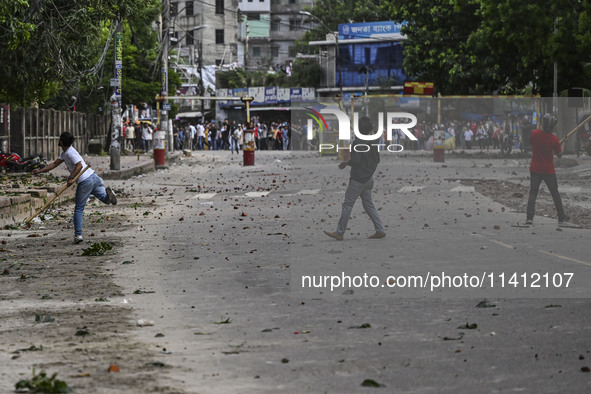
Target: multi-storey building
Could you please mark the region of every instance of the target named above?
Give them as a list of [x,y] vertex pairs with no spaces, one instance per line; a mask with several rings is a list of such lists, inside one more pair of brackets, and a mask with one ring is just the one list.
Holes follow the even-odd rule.
[[305,6],[313,6],[313,0],[228,0],[182,1],[171,0],[172,48],[176,51],[171,57],[171,66],[193,71],[190,66],[197,69],[201,60],[203,66],[220,66],[236,64],[251,69],[266,69],[277,66],[286,66],[296,58],[290,49],[294,42],[302,37],[308,27],[304,22],[309,18],[301,13]]
[[242,16],[238,32],[238,57],[243,60],[239,63],[249,69],[257,69],[264,70],[269,68],[286,67],[294,60],[296,54],[291,52],[291,47],[295,41],[301,38],[305,32],[303,21],[308,18],[301,13],[305,6],[313,6],[313,0],[238,0],[238,7]]
[[219,66],[232,64],[238,62],[236,41],[237,33],[237,0],[179,1],[171,0],[171,7],[171,66],[184,71],[181,76],[186,78],[190,76],[199,80],[199,66]]
[[[178,1],[170,0],[171,48],[169,62],[169,66],[179,73],[183,81],[183,87],[179,93],[189,95],[207,94],[215,92],[215,69],[221,67],[239,63],[237,56],[237,0]],[[199,100],[186,100],[180,103],[181,111],[185,117],[201,117],[203,110],[209,110],[209,103],[204,104]]]

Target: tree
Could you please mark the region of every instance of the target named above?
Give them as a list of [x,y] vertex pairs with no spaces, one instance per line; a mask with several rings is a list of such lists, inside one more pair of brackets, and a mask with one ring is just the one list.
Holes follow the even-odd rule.
[[395,21],[409,21],[403,32],[408,38],[405,44],[405,68],[408,76],[423,80],[435,82],[438,91],[444,94],[483,94],[500,93],[519,94],[527,90],[544,95],[552,95],[553,65],[557,62],[559,73],[559,91],[574,86],[590,87],[589,78],[584,72],[584,64],[591,58],[590,5],[589,0],[543,0],[535,2],[525,2],[518,0],[420,0],[409,2],[402,0],[394,0],[386,6]]
[[385,6],[393,20],[400,22],[407,21],[401,32],[407,36],[407,40],[404,44],[404,62],[405,72],[408,77],[427,82],[434,82],[439,93],[446,94],[456,94],[483,93],[481,76],[482,70],[481,63],[469,50],[467,46],[467,40],[480,23],[480,19],[476,13],[479,7],[478,0],[421,0],[410,2],[402,0],[394,0]]
[[35,25],[18,19],[17,15],[21,15],[25,12],[28,5],[27,0],[0,0],[0,33],[4,40],[7,48],[14,49],[22,42],[27,41],[30,37],[31,32],[35,29]]
[[123,20],[136,14],[147,7],[153,0],[139,0],[132,2],[124,0],[38,0],[29,4],[25,1],[3,0],[0,7],[3,16],[0,20],[0,29],[8,34],[8,39],[0,41],[0,79],[4,82],[0,86],[0,101],[26,106],[37,103],[42,104],[50,95],[63,89],[67,90],[97,78],[102,69],[101,65],[105,34],[104,28],[112,25],[112,21]]
[[584,74],[584,64],[591,56],[588,49],[591,42],[589,34],[589,24],[584,25],[585,20],[589,21],[589,5],[588,1],[564,0],[547,0],[531,3],[514,0],[493,1],[489,0],[482,0],[479,12],[481,20],[480,25],[471,36],[469,42],[471,49],[482,59],[486,69],[493,70],[491,82],[495,82],[497,86],[502,92],[519,93],[529,84],[533,84],[533,90],[546,96],[552,95],[554,62],[558,67],[559,77],[558,81],[559,91],[574,86],[582,86],[586,82],[580,79]]
[[408,78],[435,83],[438,92],[444,94],[516,94],[528,92],[552,95],[554,62],[558,67],[558,84],[559,91],[575,86],[591,88],[591,76],[588,65],[591,60],[591,0],[543,0],[532,2],[517,0],[400,0],[363,2],[344,0],[321,0],[309,11],[322,21],[326,27],[317,24],[316,28],[306,33],[303,39],[294,46],[295,50],[302,53],[311,53],[306,47],[308,41],[324,39],[327,28],[335,32],[339,23],[390,20],[397,22],[408,22],[402,31],[408,39],[404,42],[404,62],[405,72]]
[[380,5],[380,0],[361,1],[353,0],[321,0],[316,2],[314,7],[309,7],[305,10],[311,13],[314,17],[307,17],[309,22],[315,25],[315,27],[307,31],[301,39],[295,42],[292,48],[292,55],[299,53],[309,54],[318,52],[318,47],[311,47],[307,45],[311,41],[317,41],[324,40],[327,33],[337,32],[339,24],[350,22],[369,22],[389,20],[388,9]]

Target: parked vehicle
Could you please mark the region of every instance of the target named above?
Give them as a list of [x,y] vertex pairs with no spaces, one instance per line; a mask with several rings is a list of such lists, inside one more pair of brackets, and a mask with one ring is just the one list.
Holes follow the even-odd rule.
[[16,153],[4,153],[0,151],[0,168],[7,172],[30,172],[38,168],[42,168],[46,166],[47,162],[42,155],[32,155],[26,158],[22,158]]

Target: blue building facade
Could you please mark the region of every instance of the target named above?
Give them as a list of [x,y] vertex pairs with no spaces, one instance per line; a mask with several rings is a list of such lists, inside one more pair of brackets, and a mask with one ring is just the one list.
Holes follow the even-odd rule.
[[326,41],[309,42],[310,45],[317,45],[326,48],[327,60],[319,59],[325,70],[325,78],[321,87],[317,90],[321,93],[341,91],[347,96],[351,93],[384,90],[401,94],[406,77],[403,66],[403,43],[407,38],[400,32],[405,23],[395,23],[391,21],[383,21],[379,22],[355,23],[340,24],[336,33],[327,35]]
[[368,86],[403,86],[405,80],[405,76],[403,66],[403,55],[402,42],[388,42],[339,44],[340,66],[342,70],[336,72],[337,78],[336,85],[340,87],[340,79],[342,74],[342,87],[365,87],[366,81],[366,71]]

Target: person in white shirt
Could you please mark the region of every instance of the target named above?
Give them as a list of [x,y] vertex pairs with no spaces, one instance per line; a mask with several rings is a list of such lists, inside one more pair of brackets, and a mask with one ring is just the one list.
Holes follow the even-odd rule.
[[206,136],[205,133],[205,128],[201,121],[199,121],[196,129],[197,133],[197,149],[199,150],[203,150],[204,148],[204,144]]
[[144,147],[144,151],[145,153],[149,153],[152,149],[152,130],[147,123],[144,122],[141,129],[142,133],[142,138]]
[[[82,232],[83,212],[88,199],[92,194],[103,203],[117,205],[117,199],[116,195],[110,187],[105,188],[103,180],[89,167],[78,179],[75,199],[76,203],[73,217],[75,238],[73,243],[77,244],[83,242]],[[67,182],[68,187],[72,185],[77,175],[86,167],[86,163],[79,153],[72,145],[74,141],[74,137],[70,132],[65,132],[60,135],[59,145],[62,149],[62,153],[54,162],[43,168],[34,170],[31,174],[35,175],[52,170],[65,162],[67,168],[70,173]]]
[[472,141],[473,133],[471,129],[469,128],[465,131],[464,135],[464,139],[466,143],[466,147],[467,149],[471,149],[472,147]]
[[126,130],[126,149],[132,151],[134,150],[135,134],[135,128],[133,124],[134,123],[130,123]]
[[196,127],[191,124],[189,124],[189,127],[191,139],[191,144],[189,147],[189,149],[194,150],[196,150],[197,138],[196,139],[197,132]]

